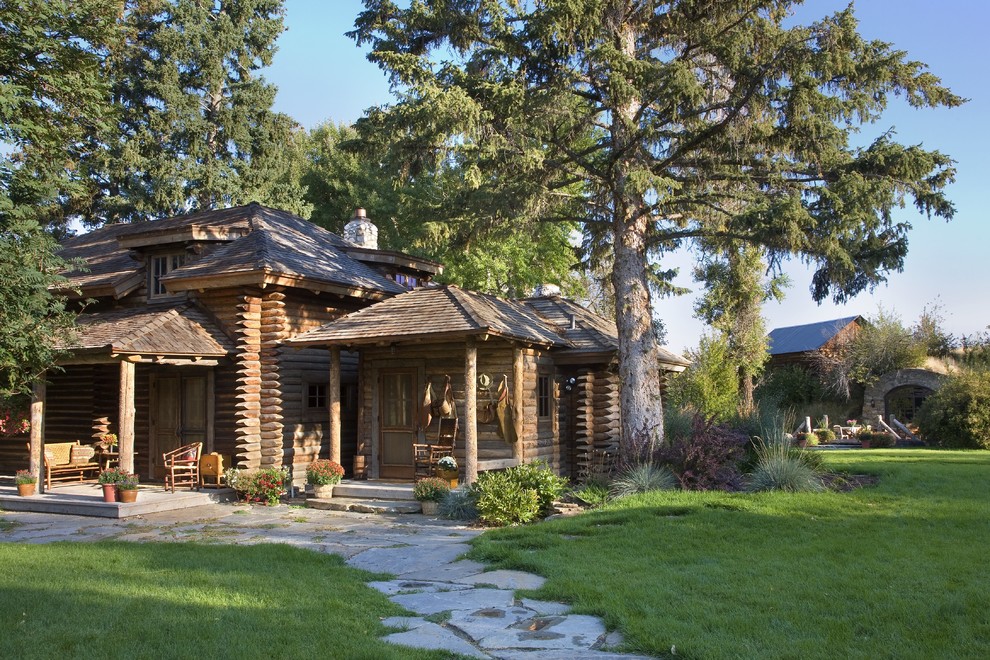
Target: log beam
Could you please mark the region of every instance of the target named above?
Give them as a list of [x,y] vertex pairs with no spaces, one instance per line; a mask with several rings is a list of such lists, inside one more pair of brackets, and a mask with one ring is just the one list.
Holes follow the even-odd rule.
[[328,389],[328,402],[330,421],[330,435],[329,439],[330,445],[330,458],[339,464],[341,460],[341,404],[340,400],[341,380],[341,350],[339,346],[330,347],[331,359]]
[[46,401],[46,385],[43,376],[33,383],[30,410],[30,415],[29,472],[37,478],[38,492],[44,492],[45,479],[43,473],[43,463],[42,459],[44,428],[44,421]]
[[120,362],[119,416],[119,446],[120,468],[130,474],[134,472],[135,409],[135,363],[125,360]]
[[468,340],[466,347],[465,366],[465,480],[467,484],[475,483],[478,476],[478,435],[477,412],[477,348],[474,340]]
[[512,447],[513,457],[518,463],[523,463],[525,459],[524,446],[526,439],[524,435],[525,431],[523,415],[525,398],[524,393],[524,381],[525,377],[524,362],[524,355],[522,347],[514,344],[512,370],[513,378],[512,399],[511,403],[513,415],[513,424],[515,428],[516,440]]

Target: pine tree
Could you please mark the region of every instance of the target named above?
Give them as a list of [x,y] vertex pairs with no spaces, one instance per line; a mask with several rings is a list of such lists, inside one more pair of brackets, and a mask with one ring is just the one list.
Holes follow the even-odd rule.
[[921,211],[949,218],[954,210],[942,191],[955,174],[947,155],[897,144],[887,132],[863,150],[850,145],[849,136],[858,124],[878,119],[890,95],[902,95],[913,106],[954,106],[962,102],[921,65],[885,43],[862,39],[851,7],[808,26],[788,24],[792,0],[668,0],[586,0],[415,2],[404,8],[389,0],[367,0],[352,35],[372,47],[371,58],[391,74],[400,102],[368,117],[368,129],[387,128],[396,152],[405,152],[411,165],[456,154],[500,208],[525,208],[532,216],[554,221],[574,208],[561,211],[555,200],[579,198],[582,222],[604,224],[611,235],[622,406],[622,450],[628,460],[648,456],[663,433],[657,353],[651,325],[650,260],[681,244],[707,239],[736,240],[765,247],[772,259],[794,253],[815,267],[812,297],[844,300],[882,280],[888,270],[900,268],[906,255],[908,226],[893,219],[892,210],[911,197]]

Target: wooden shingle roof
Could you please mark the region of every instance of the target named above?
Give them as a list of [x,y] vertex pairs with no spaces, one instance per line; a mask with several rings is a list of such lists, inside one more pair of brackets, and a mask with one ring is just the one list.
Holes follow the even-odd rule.
[[[529,298],[522,301],[537,312],[540,316],[559,328],[572,347],[561,351],[558,356],[565,358],[572,355],[576,358],[590,354],[611,355],[619,349],[618,333],[615,323],[562,296],[553,295]],[[665,349],[659,348],[659,360],[663,369],[679,372],[691,364],[688,360]]]
[[321,345],[359,345],[431,339],[491,335],[546,346],[571,346],[556,327],[523,303],[465,290],[452,285],[416,289],[348,315],[288,341],[292,346]]
[[173,271],[163,279],[170,291],[176,291],[257,280],[261,283],[278,283],[376,299],[406,290],[379,272],[345,253],[357,246],[310,222],[291,214],[252,203],[245,206],[200,212],[142,223],[110,225],[66,240],[60,253],[64,258],[85,260],[88,271],[67,272],[68,289],[82,289],[82,297],[123,296],[144,284],[146,273],[143,256],[130,250],[196,242],[209,246],[201,258]]
[[60,347],[73,353],[141,354],[170,357],[221,357],[234,350],[232,342],[206,315],[189,302],[173,305],[159,305],[118,309],[109,311],[79,314],[75,335],[70,343]]

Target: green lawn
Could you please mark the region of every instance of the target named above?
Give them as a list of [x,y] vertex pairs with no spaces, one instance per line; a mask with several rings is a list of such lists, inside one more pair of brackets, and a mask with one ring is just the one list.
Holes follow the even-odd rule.
[[35,545],[0,543],[0,658],[420,658],[445,658],[450,654],[419,652],[386,644],[377,638],[385,632],[378,618],[401,613],[399,608],[363,583],[369,574],[346,567],[341,558],[282,545],[238,546],[144,543],[66,543]]
[[507,567],[533,571],[549,578],[536,597],[572,603],[578,612],[600,615],[626,635],[628,650],[689,658],[990,658],[990,571],[986,570],[990,540],[990,452],[956,452],[917,450],[877,450],[829,453],[829,466],[845,472],[878,474],[880,484],[848,493],[794,494],[736,494],[673,492],[628,499],[606,510],[538,525],[493,531],[476,540],[472,557]]

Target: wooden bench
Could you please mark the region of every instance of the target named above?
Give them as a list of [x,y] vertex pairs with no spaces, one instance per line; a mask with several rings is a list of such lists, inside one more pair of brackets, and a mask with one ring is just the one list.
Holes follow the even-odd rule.
[[[80,482],[96,478],[101,470],[100,464],[91,460],[80,462],[72,462],[72,448],[81,446],[79,441],[60,443],[45,443],[44,449],[45,488],[50,489],[53,482]],[[30,452],[30,443],[27,448]]]

